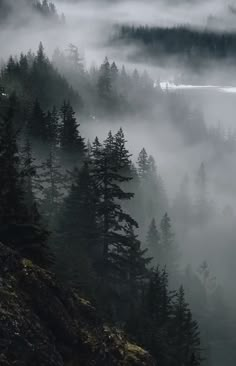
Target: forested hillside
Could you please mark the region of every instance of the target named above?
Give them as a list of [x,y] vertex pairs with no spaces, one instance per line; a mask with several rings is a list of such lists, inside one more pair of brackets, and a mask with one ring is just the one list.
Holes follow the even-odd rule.
[[21,0],[17,1],[11,0],[0,0],[0,19],[1,23],[5,24],[12,19],[17,15],[19,19],[18,20],[19,22],[23,22],[23,20],[28,21],[36,16],[40,17],[45,20],[56,22],[65,22],[64,16],[59,15],[55,6],[54,3],[47,0]]
[[[0,364],[4,366],[114,366],[234,366],[236,358],[235,276],[236,138],[234,114],[236,92],[234,70],[236,39],[234,31],[207,30],[199,26],[182,26],[178,20],[181,10],[185,16],[198,6],[195,2],[177,2],[157,0],[157,4],[117,2],[102,3],[67,1],[0,0],[0,42],[2,49],[0,64],[0,323]],[[158,26],[156,9],[166,15],[165,26]],[[209,5],[207,0],[193,17],[198,16]],[[150,26],[137,25],[144,24],[145,17],[150,17]],[[144,12],[152,6],[153,14]]]
[[[100,313],[106,320],[123,328],[140,344],[148,349],[160,365],[178,365],[182,362],[189,362],[193,365],[200,365],[201,351],[198,325],[193,318],[182,287],[172,292],[169,287],[168,272],[174,277],[177,270],[176,246],[169,216],[164,211],[167,207],[164,191],[157,176],[154,159],[142,148],[136,166],[126,146],[126,141],[122,127],[114,135],[109,131],[106,140],[101,141],[96,137],[92,143],[87,143],[79,131],[79,126],[72,104],[80,109],[80,99],[50,63],[40,45],[37,55],[22,55],[19,60],[9,59],[1,74],[1,162],[0,166],[1,204],[1,221],[0,240],[18,251],[21,255],[39,265],[54,270],[64,283],[79,289],[82,294],[95,302]],[[158,192],[163,204],[163,215],[160,226],[160,235],[153,220],[147,240],[149,249],[143,246],[137,234],[138,223],[132,214],[134,208],[145,204],[147,187],[149,192]],[[104,82],[108,66],[107,59],[98,72],[98,87],[105,104],[110,96],[109,85]],[[103,104],[103,110],[109,111],[110,105]],[[162,251],[156,255],[159,245]]]
[[190,28],[186,26],[180,26],[165,28],[166,27],[132,26],[121,26],[117,31],[119,40],[126,42],[130,44],[134,42],[145,49],[143,53],[141,52],[137,55],[140,59],[144,59],[147,55],[157,62],[163,62],[166,57],[174,57],[181,58],[181,61],[194,66],[195,65],[209,62],[216,59],[221,60],[228,58],[235,59],[236,49],[236,33],[232,32],[221,32]]

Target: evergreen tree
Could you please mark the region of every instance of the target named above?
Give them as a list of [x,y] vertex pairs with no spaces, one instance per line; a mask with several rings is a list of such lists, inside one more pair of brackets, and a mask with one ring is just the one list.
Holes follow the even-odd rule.
[[147,256],[147,249],[141,249],[141,243],[138,239],[138,235],[135,235],[134,229],[132,225],[130,225],[127,234],[127,238],[129,242],[129,247],[120,247],[121,254],[124,259],[124,263],[120,269],[120,273],[119,277],[122,278],[121,284],[122,284],[124,289],[124,293],[122,293],[123,301],[123,309],[119,308],[120,317],[128,321],[139,308],[140,304],[140,300],[143,290],[145,282],[149,278],[149,273],[147,267],[152,259]]
[[128,323],[128,329],[136,335],[137,341],[150,351],[150,352],[158,361],[161,366],[171,366],[171,357],[170,353],[171,349],[171,339],[169,333],[172,309],[172,296],[169,292],[168,287],[168,275],[165,269],[161,270],[157,266],[156,269],[151,272],[149,281],[144,289],[141,302],[138,310],[133,313],[133,317]]
[[75,72],[80,72],[78,73],[83,74],[84,72],[83,58],[80,56],[79,52],[78,47],[72,44],[69,44],[68,51],[68,58]]
[[94,141],[92,151],[92,173],[97,185],[99,201],[98,208],[98,216],[100,219],[100,226],[102,231],[103,249],[102,271],[104,276],[119,276],[121,266],[124,261],[123,254],[130,248],[130,239],[127,234],[131,227],[137,227],[136,221],[128,214],[124,212],[121,206],[122,201],[131,199],[133,195],[132,193],[124,192],[119,185],[130,180],[130,179],[118,173],[121,167],[119,163],[115,158],[114,139],[110,132],[102,147],[97,137]]
[[161,251],[160,234],[157,228],[156,222],[153,218],[149,227],[146,240],[147,248],[149,249],[150,253],[153,258],[153,263],[157,265],[162,255]]
[[107,58],[107,56],[100,68],[98,77],[97,86],[98,99],[99,107],[102,113],[114,110],[115,103],[114,92],[112,85],[111,74],[111,69],[110,64]]
[[111,73],[110,64],[107,57],[106,57],[103,63],[100,68],[100,70],[98,82],[97,86],[98,88],[98,94],[101,98],[105,100],[109,100],[111,95],[112,86],[111,85]]
[[115,62],[114,61],[111,65],[110,69],[111,81],[111,85],[114,92],[115,93],[117,93],[118,89],[117,91],[118,83],[117,85],[119,75],[119,71]]
[[58,112],[55,106],[54,106],[51,112],[49,110],[46,117],[47,134],[47,138],[51,147],[55,148],[58,145],[59,141],[59,117]]
[[192,206],[192,203],[190,195],[190,184],[188,176],[185,176],[182,181],[178,192],[174,200],[173,207],[172,206],[173,218],[177,227],[178,235],[184,240],[185,237],[187,232],[189,231],[192,224],[194,209]]
[[176,244],[174,240],[174,235],[172,231],[172,228],[171,221],[167,213],[163,216],[160,226],[161,246],[161,250],[162,254],[160,262],[161,265],[166,267],[169,273],[172,274],[176,272],[177,268],[178,257],[178,253]]
[[[97,264],[100,260],[102,255],[100,241],[100,234],[97,222],[97,209],[98,199],[96,193],[96,188],[89,168],[89,164],[86,161],[80,171],[77,168],[73,173],[73,181],[68,195],[64,200],[61,212],[58,219],[56,255],[58,259],[58,270],[63,279],[75,285],[79,284],[88,296],[95,290],[90,287],[95,287],[95,273],[97,268]],[[93,285],[90,283],[93,277]]]
[[139,155],[137,163],[138,165],[139,185],[137,193],[137,206],[141,207],[139,214],[138,221],[142,223],[142,230],[146,231],[153,217],[161,218],[168,206],[168,202],[161,178],[157,173],[156,163],[153,157],[148,155],[145,149],[143,148]]
[[196,217],[197,221],[200,225],[204,225],[207,221],[209,218],[211,212],[212,215],[212,209],[208,200],[207,193],[207,176],[206,171],[205,164],[202,162],[199,169],[197,173],[196,182],[196,191],[197,195],[196,200]]
[[140,178],[145,178],[147,175],[149,171],[149,164],[148,155],[144,147],[139,154],[137,163],[138,165],[138,171]]
[[162,179],[158,174],[156,164],[153,156],[148,156],[148,172],[144,181],[143,188],[148,192],[145,195],[146,200],[145,205],[145,212],[148,217],[152,217],[156,216],[160,218],[168,207],[168,201],[163,184]]
[[119,167],[120,171],[121,172],[127,176],[131,174],[131,162],[130,157],[132,156],[127,149],[126,146],[127,141],[126,141],[123,130],[124,129],[120,128],[114,137],[114,146],[115,158]]
[[185,296],[183,287],[181,286],[177,292],[175,301],[173,305],[172,334],[171,333],[173,356],[173,362],[172,364],[177,366],[182,365],[200,365],[201,363],[200,335],[197,322],[192,319],[192,315],[188,305],[185,300]]
[[60,143],[61,151],[65,160],[65,162],[72,166],[80,164],[84,157],[86,149],[85,145],[84,140],[80,135],[78,129],[79,125],[76,120],[75,113],[72,107],[69,102],[65,102],[61,108],[60,113]]
[[28,132],[29,136],[33,143],[37,145],[41,145],[48,141],[48,132],[45,114],[44,113],[42,109],[38,100],[37,99],[34,103],[31,115],[30,115],[28,123]]
[[36,202],[35,194],[41,187],[37,181],[37,171],[35,163],[35,159],[33,156],[32,147],[27,137],[23,147],[20,156],[20,163],[22,179],[24,191],[24,198],[28,213],[31,219],[31,222],[37,224],[40,218]]
[[[48,233],[40,222],[40,218],[37,214],[36,207],[33,203],[29,210],[26,200],[26,196],[24,190],[27,176],[32,173],[29,160],[26,165],[26,172],[22,171],[20,161],[17,143],[17,133],[13,125],[14,109],[10,106],[6,115],[1,122],[0,129],[0,192],[0,240],[13,247],[21,253],[21,255],[32,260],[41,265],[47,265],[51,263],[52,257],[47,245]],[[34,215],[32,209],[32,205],[34,208]]]
[[[42,66],[48,61],[46,57],[44,52],[44,48],[42,42],[40,42],[36,57],[36,63],[38,66]],[[45,0],[46,2],[47,4],[47,1]],[[47,6],[46,4],[45,6]]]
[[5,116],[4,116],[0,126],[1,130],[0,139],[0,167],[1,171],[0,188],[1,195],[0,196],[0,222],[2,225],[10,222],[17,223],[23,221],[27,218],[27,211],[24,205],[24,195],[23,188],[21,184],[21,177],[19,169],[20,162],[19,157],[17,143],[17,133],[13,125],[14,115],[14,108],[10,105]]
[[55,218],[57,217],[63,199],[66,186],[66,177],[62,170],[60,162],[58,156],[56,148],[51,148],[48,157],[45,162],[41,165],[40,180],[42,188],[41,197],[40,201],[41,209],[47,222],[49,227],[53,227],[55,223]]

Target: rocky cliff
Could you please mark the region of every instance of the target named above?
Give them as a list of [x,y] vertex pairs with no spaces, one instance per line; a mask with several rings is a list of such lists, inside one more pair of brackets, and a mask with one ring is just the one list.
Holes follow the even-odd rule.
[[116,329],[104,325],[97,317],[96,310],[90,303],[83,299],[76,293],[61,286],[52,274],[34,265],[30,261],[23,259],[15,252],[3,244],[0,244],[0,366],[7,366],[101,366],[121,366],[155,366],[154,361],[146,351],[134,344],[129,342],[124,334]]

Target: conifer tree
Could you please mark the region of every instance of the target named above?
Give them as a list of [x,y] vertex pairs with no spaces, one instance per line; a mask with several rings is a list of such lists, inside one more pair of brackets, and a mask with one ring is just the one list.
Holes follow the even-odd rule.
[[58,145],[59,141],[59,117],[58,112],[56,107],[54,106],[52,110],[53,111],[48,111],[46,118],[47,136],[48,141],[51,146],[51,147],[55,148]]
[[111,77],[113,82],[116,82],[118,75],[119,72],[115,62],[114,61],[111,65],[111,69],[110,67],[111,73]]
[[120,171],[123,174],[128,176],[131,175],[131,162],[130,157],[133,155],[131,155],[126,147],[127,142],[125,138],[124,133],[122,128],[120,128],[114,137],[114,146],[115,158],[119,167]]
[[27,218],[27,213],[23,202],[24,200],[24,195],[23,188],[21,184],[21,177],[19,169],[20,162],[19,157],[17,143],[17,133],[13,124],[14,114],[14,110],[13,106],[9,106],[6,114],[1,121],[0,147],[0,168],[1,172],[0,187],[0,224],[6,224],[12,222],[16,223]]
[[98,94],[102,99],[107,100],[110,98],[112,88],[111,83],[111,75],[110,64],[107,57],[106,57],[103,63],[100,68],[100,70],[98,82],[97,86],[98,88]]
[[158,266],[150,274],[150,278],[145,289],[143,291],[141,304],[138,311],[134,312],[134,316],[128,324],[130,331],[136,333],[137,341],[148,349],[152,355],[156,358],[161,366],[171,366],[170,357],[171,343],[171,339],[169,336],[169,328],[171,319],[172,307],[172,296],[168,289],[168,275],[165,269],[160,270]]
[[29,137],[35,145],[41,144],[41,145],[48,141],[48,132],[45,114],[44,113],[38,100],[37,99],[34,103],[32,111],[29,118],[28,125],[28,131]]
[[67,181],[66,176],[63,172],[61,166],[57,152],[58,151],[54,148],[52,146],[49,152],[48,157],[41,165],[40,180],[42,188],[40,203],[41,209],[47,222],[49,227],[53,227],[55,223],[55,219],[57,216],[63,199]]
[[111,65],[110,70],[111,79],[111,83],[112,89],[115,94],[117,94],[118,90],[118,85],[119,71],[115,62],[114,61]]
[[190,365],[194,364],[199,366],[201,363],[201,356],[200,339],[200,335],[197,322],[192,319],[192,315],[188,305],[185,300],[185,295],[183,287],[181,286],[178,291],[176,295],[175,301],[173,305],[173,314],[171,335],[173,344],[172,343],[173,355],[173,363],[171,364],[178,366],[182,364]]
[[148,155],[144,147],[139,154],[137,163],[138,165],[138,169],[139,177],[141,178],[145,178],[147,175],[149,171],[149,164]]
[[155,219],[152,219],[151,223],[148,230],[146,241],[147,247],[150,252],[150,253],[153,258],[152,264],[153,263],[157,265],[162,255],[161,250],[161,245],[160,240],[161,240],[159,231],[158,231]]
[[6,115],[1,122],[0,129],[1,130],[0,137],[0,240],[13,247],[21,253],[21,255],[32,260],[41,265],[48,265],[52,262],[52,257],[47,245],[48,231],[40,224],[40,217],[37,215],[36,206],[34,206],[34,215],[32,215],[32,208],[27,205],[24,189],[27,176],[32,173],[30,165],[31,161],[27,162],[25,172],[21,170],[20,160],[17,143],[17,133],[13,125],[14,109],[10,106]]
[[196,213],[198,222],[200,225],[204,225],[207,221],[211,212],[211,209],[210,204],[208,200],[207,193],[207,176],[206,171],[205,164],[202,162],[199,169],[197,173],[196,182],[196,190],[197,194],[196,201]]
[[[119,255],[123,258],[123,262],[124,263],[120,262],[119,267],[120,274],[119,275],[121,287],[124,291],[120,290],[119,292],[124,300],[120,302],[119,309],[119,318],[124,319],[127,321],[139,310],[141,296],[146,282],[149,277],[149,273],[147,267],[152,259],[148,256],[147,249],[141,249],[141,243],[138,239],[138,237],[135,233],[132,225],[129,225],[127,233],[127,238],[129,242],[129,247],[120,246],[120,251]],[[116,253],[113,254],[116,256]]]
[[68,51],[68,58],[75,72],[80,72],[78,73],[83,74],[84,72],[83,58],[80,56],[79,52],[78,47],[72,44],[69,44]]
[[68,196],[64,200],[61,212],[58,219],[57,231],[58,233],[56,253],[58,260],[58,270],[64,279],[75,285],[81,284],[87,295],[91,293],[92,284],[89,285],[92,276],[95,284],[94,272],[96,272],[97,264],[100,261],[102,253],[101,251],[100,234],[97,222],[97,206],[98,200],[96,192],[96,188],[89,168],[89,164],[86,161],[80,170],[76,169],[73,173],[73,182],[70,188]]
[[161,245],[161,250],[162,254],[160,262],[159,261],[160,265],[164,266],[165,265],[170,275],[176,272],[177,268],[178,256],[178,252],[176,244],[174,240],[174,235],[172,231],[172,227],[170,218],[166,212],[161,221],[160,227]]
[[86,149],[85,145],[84,140],[80,135],[78,129],[79,125],[76,120],[75,113],[70,103],[71,102],[64,102],[61,108],[60,113],[60,148],[66,163],[67,163],[71,166],[80,164],[84,157]]
[[22,179],[24,191],[24,198],[28,213],[31,218],[31,222],[37,224],[40,219],[38,210],[36,202],[35,192],[37,193],[41,187],[37,181],[37,169],[35,163],[35,159],[33,156],[32,148],[30,142],[27,137],[23,147],[20,156],[20,163]]
[[114,149],[114,138],[110,132],[102,147],[97,137],[94,141],[92,151],[92,173],[94,178],[97,183],[99,200],[98,209],[98,216],[100,219],[100,226],[102,229],[103,251],[103,262],[102,260],[103,276],[108,275],[115,274],[123,260],[122,255],[123,257],[122,251],[128,250],[130,243],[127,233],[130,228],[130,224],[133,227],[137,227],[136,221],[129,215],[122,210],[121,203],[124,200],[128,200],[133,197],[133,193],[124,192],[120,187],[121,183],[129,181],[131,179],[118,174],[121,167],[115,158]]

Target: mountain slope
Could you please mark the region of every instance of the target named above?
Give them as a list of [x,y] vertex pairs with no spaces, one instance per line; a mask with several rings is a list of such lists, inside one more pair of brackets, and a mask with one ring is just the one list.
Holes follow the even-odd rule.
[[118,366],[154,366],[154,362],[148,353],[141,348],[129,342],[123,333],[104,325],[97,317],[95,308],[87,301],[79,297],[77,293],[63,288],[59,285],[52,274],[34,265],[30,261],[20,258],[17,253],[0,243],[0,366],[27,366],[31,365],[38,366],[104,366],[109,365]]

